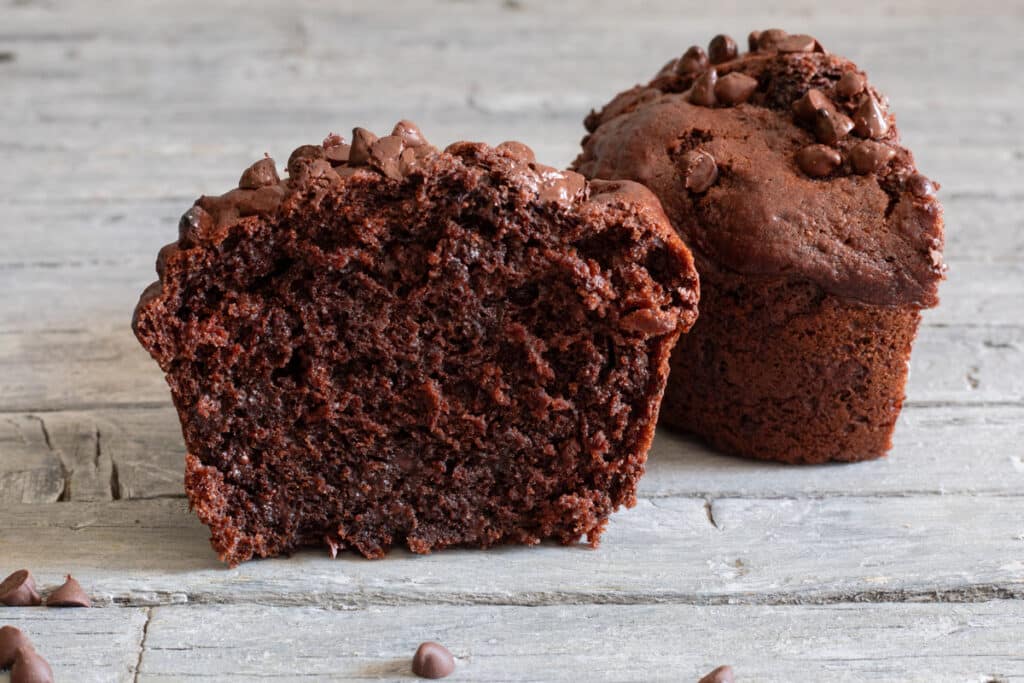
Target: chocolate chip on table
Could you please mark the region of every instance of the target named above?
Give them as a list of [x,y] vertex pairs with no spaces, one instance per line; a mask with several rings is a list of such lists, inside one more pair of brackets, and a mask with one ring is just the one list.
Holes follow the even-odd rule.
[[794,113],[798,119],[808,122],[813,122],[815,116],[817,111],[823,109],[827,109],[831,110],[835,108],[833,103],[824,93],[817,89],[812,88],[806,92],[803,96],[795,101],[792,106]]
[[31,644],[27,636],[19,629],[10,625],[0,628],[0,670],[9,669],[13,663],[18,650],[23,647],[30,647]]
[[908,178],[906,182],[907,189],[916,197],[924,199],[935,197],[936,192],[936,188],[932,181],[925,176],[919,173],[915,173]]
[[357,127],[353,131],[349,160],[349,165],[360,165],[365,164],[369,161],[371,154],[371,148],[373,143],[377,141],[377,136],[370,131],[363,128]]
[[854,146],[849,153],[851,165],[854,171],[859,174],[866,174],[875,172],[885,166],[896,155],[896,151],[889,145],[869,140],[865,140]]
[[685,187],[693,193],[702,193],[709,189],[716,181],[718,177],[717,165],[712,155],[696,148],[685,153],[681,160],[681,164]]
[[711,67],[697,78],[692,87],[689,99],[691,103],[702,106],[712,106],[716,103],[715,88],[717,81],[717,70]]
[[239,188],[244,189],[257,189],[264,186],[275,185],[281,181],[277,173],[275,163],[271,158],[267,157],[256,162],[246,169],[243,173],[238,184]]
[[732,60],[736,58],[738,54],[738,48],[736,43],[730,36],[723,34],[718,34],[710,41],[708,49],[708,56],[711,64],[718,64]]
[[67,575],[65,583],[48,596],[46,603],[46,607],[91,607],[91,602],[89,597],[78,582],[71,575]]
[[800,169],[809,176],[816,178],[827,176],[837,167],[841,164],[842,158],[838,151],[828,146],[820,144],[814,144],[803,147],[796,154],[796,162]]
[[444,678],[451,674],[455,668],[454,658],[450,651],[438,642],[426,641],[419,646],[413,658],[412,667],[413,673],[421,678],[434,679]]
[[854,71],[846,71],[840,78],[835,87],[836,93],[842,97],[852,97],[863,92],[866,84],[865,77]]
[[862,100],[855,111],[852,118],[855,125],[855,131],[859,136],[873,139],[881,137],[888,131],[888,122],[884,112],[875,97],[869,93]]
[[714,90],[717,100],[728,105],[738,105],[747,101],[757,88],[758,82],[755,78],[739,72],[732,72],[718,79]]
[[780,52],[788,53],[814,52],[819,46],[817,40],[812,36],[804,34],[789,35],[777,41],[774,47]]
[[816,138],[821,143],[834,146],[850,132],[854,126],[852,120],[843,113],[823,107],[815,113],[813,128]]
[[48,662],[30,646],[20,648],[17,652],[11,671],[10,679],[11,683],[53,683],[54,679],[52,670]]
[[727,665],[723,665],[716,668],[700,679],[699,683],[734,683],[735,679],[732,667]]
[[16,571],[7,577],[0,584],[0,603],[9,606],[36,606],[41,604],[41,599],[37,591],[33,577],[28,570],[23,569]]
[[707,55],[701,47],[695,45],[688,48],[679,61],[676,67],[677,73],[681,75],[703,72],[708,66],[709,60]]

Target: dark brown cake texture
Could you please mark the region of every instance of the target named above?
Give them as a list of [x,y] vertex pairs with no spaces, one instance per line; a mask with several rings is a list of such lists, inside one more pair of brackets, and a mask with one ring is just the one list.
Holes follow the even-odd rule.
[[935,196],[936,185],[917,172],[911,153],[902,146],[886,101],[853,62],[826,52],[814,38],[773,29],[749,35],[750,52],[740,55],[732,38],[716,35],[706,51],[695,45],[665,66],[648,85],[628,89],[584,121],[589,133],[574,167],[589,178],[635,179],[653,191],[694,254],[702,282],[701,319],[675,349],[661,420],[670,426],[695,433],[723,451],[796,464],[881,457],[891,446],[891,437],[904,397],[909,356],[922,309],[938,305],[937,285],[944,275],[942,210]]
[[696,318],[698,284],[691,257],[651,192],[633,182],[595,182],[536,163],[529,147],[458,142],[441,152],[427,143],[415,125],[401,121],[387,137],[356,128],[350,145],[335,135],[292,152],[283,182],[269,157],[244,171],[238,188],[220,196],[204,196],[182,217],[179,240],[161,249],[156,268],[161,279],[144,292],[133,319],[134,332],[165,372],[188,445],[186,491],[222,559],[232,564],[310,545],[351,548],[372,559],[403,543],[418,554],[453,545],[485,546],[506,543],[597,541],[612,510],[633,503],[657,417],[672,346]]

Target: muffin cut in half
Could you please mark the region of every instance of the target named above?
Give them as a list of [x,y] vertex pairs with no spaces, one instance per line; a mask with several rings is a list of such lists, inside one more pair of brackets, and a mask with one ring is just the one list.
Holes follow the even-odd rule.
[[586,182],[580,175],[539,165],[524,144],[455,143],[442,152],[427,143],[413,123],[401,122],[384,138],[356,128],[350,145],[337,136],[294,150],[282,182],[271,159],[261,159],[243,173],[238,190],[200,198],[181,220],[179,240],[161,249],[156,268],[161,279],[144,292],[132,322],[137,337],[165,372],[188,445],[186,487],[194,511],[211,528],[213,548],[230,564],[312,545],[351,549],[378,558],[397,542],[420,554],[448,546],[588,540],[595,545],[611,511],[632,503],[655,426],[671,348],[696,317],[698,285],[690,254],[649,191],[632,182]]
[[707,51],[695,46],[666,65],[648,85],[628,89],[585,120],[589,134],[573,167],[588,177],[636,180],[652,190],[692,251],[702,280],[701,319],[675,350],[661,420],[667,425],[693,432],[720,449],[740,455],[797,463],[867,459],[882,456],[891,446],[891,435],[903,402],[909,357],[922,309],[938,305],[937,285],[944,275],[942,210],[935,196],[936,185],[917,172],[911,153],[902,146],[885,100],[851,61],[827,53],[814,38],[773,29],[749,35],[750,51],[742,56],[729,36],[715,36]]

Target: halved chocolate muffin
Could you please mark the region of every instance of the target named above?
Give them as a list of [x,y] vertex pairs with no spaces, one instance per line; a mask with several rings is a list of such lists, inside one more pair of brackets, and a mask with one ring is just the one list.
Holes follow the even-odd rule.
[[137,336],[166,373],[188,447],[186,487],[192,506],[212,531],[212,543],[223,559],[231,564],[312,545],[351,549],[377,558],[396,543],[421,553],[453,545],[490,546],[504,542],[577,541],[584,535],[595,545],[611,511],[632,503],[654,429],[672,346],[695,319],[699,286],[690,255],[650,192],[631,182],[595,182],[536,163],[527,146],[456,143],[441,152],[427,143],[414,125],[401,121],[389,137],[356,128],[350,145],[337,136],[293,151],[281,181],[271,158],[260,160],[242,174],[238,190],[199,199],[182,219],[179,240],[160,251],[157,282],[143,293],[132,323]]
[[798,463],[875,458],[886,453],[903,400],[909,356],[922,309],[937,305],[937,286],[943,275],[943,219],[934,184],[917,171],[911,152],[902,146],[886,101],[853,62],[826,52],[814,38],[774,29],[750,34],[750,51],[741,56],[732,38],[716,35],[706,51],[696,45],[666,65],[649,84],[628,89],[585,120],[588,134],[574,167],[589,178],[628,179],[643,183],[660,198],[668,216],[693,251],[702,283],[701,318],[675,351],[661,419],[667,425],[696,433],[718,448],[741,455]]

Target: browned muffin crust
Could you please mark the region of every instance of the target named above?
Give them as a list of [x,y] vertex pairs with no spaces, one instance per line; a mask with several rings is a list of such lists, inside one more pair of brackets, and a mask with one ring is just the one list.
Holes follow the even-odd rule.
[[938,305],[937,286],[943,275],[943,220],[935,185],[917,171],[911,152],[902,146],[886,100],[851,61],[826,52],[814,38],[772,29],[750,35],[751,52],[740,55],[732,38],[716,35],[707,51],[695,46],[666,65],[649,84],[628,89],[585,120],[589,133],[574,167],[588,177],[632,179],[652,189],[694,254],[703,285],[701,320],[675,351],[662,419],[666,424],[692,431],[731,453],[794,462],[862,459],[880,456],[890,447],[892,429],[902,404],[908,358],[922,308]]
[[428,144],[414,125],[401,121],[389,137],[356,128],[349,144],[336,135],[293,151],[283,182],[269,158],[244,171],[238,188],[218,197],[201,197],[182,219],[179,241],[160,250],[157,282],[142,295],[132,324],[138,337],[166,373],[188,447],[186,487],[193,509],[211,529],[214,547],[229,564],[312,545],[351,549],[375,558],[397,543],[421,553],[449,546],[588,540],[595,545],[611,511],[632,503],[656,422],[671,347],[696,318],[697,282],[690,255],[649,191],[631,182],[595,182],[539,164],[521,143],[455,143],[442,152]]

